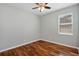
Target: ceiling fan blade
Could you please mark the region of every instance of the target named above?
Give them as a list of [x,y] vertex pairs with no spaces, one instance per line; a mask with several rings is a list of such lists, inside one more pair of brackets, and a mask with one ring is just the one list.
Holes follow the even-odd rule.
[[39,3],[34,3],[37,5],[39,5]]
[[35,8],[31,8],[33,9],[37,9],[39,7],[33,7]]
[[48,3],[45,3],[46,6]]
[[43,8],[47,9],[51,9],[51,7],[46,6]]

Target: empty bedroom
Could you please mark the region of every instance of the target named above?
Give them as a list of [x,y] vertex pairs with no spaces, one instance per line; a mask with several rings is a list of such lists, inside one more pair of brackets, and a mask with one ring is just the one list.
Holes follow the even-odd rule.
[[0,56],[79,56],[79,4],[77,3],[0,3]]

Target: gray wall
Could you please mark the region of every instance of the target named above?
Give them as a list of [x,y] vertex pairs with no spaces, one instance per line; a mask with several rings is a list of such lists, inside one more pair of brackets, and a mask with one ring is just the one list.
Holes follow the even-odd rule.
[[[79,5],[78,7],[78,40],[79,38]],[[78,41],[78,48],[79,46],[79,39]]]
[[[78,16],[79,16],[78,11],[79,13],[78,6],[76,5],[74,6],[73,6],[66,8],[63,9],[52,13],[44,16],[41,18],[41,38],[51,41],[52,41],[64,44],[74,46],[79,47],[79,43],[78,34],[78,19],[79,21]],[[73,23],[74,21],[73,28],[73,35],[63,35],[58,33],[58,15],[65,14],[66,13],[72,13],[73,15]]]
[[[74,6],[63,9],[52,13],[51,14],[40,17],[34,15],[30,13],[26,12],[23,10],[21,10],[17,8],[10,6],[6,4],[0,4],[0,50],[2,50],[15,46],[25,43],[27,43],[31,41],[36,40],[40,38],[42,38],[50,41],[54,41],[60,43],[66,44],[68,45],[75,46],[79,47],[79,38],[78,40],[79,36],[78,37],[79,33],[78,35],[79,31],[78,33],[79,26],[78,28],[79,23],[77,22],[79,22],[78,18],[79,12],[78,13],[79,8],[78,8],[79,6]],[[73,16],[74,22],[74,27],[73,25],[74,29],[74,33],[73,34],[75,35],[71,36],[58,34],[58,15],[60,15],[65,13],[69,13],[72,12],[74,17]]]
[[2,50],[15,46],[25,43],[38,39],[40,34],[39,35],[40,29],[39,30],[40,26],[40,19],[39,21],[40,18],[30,13],[26,12],[24,12],[24,11],[14,7],[10,7],[9,5],[5,4],[0,4],[0,50]]

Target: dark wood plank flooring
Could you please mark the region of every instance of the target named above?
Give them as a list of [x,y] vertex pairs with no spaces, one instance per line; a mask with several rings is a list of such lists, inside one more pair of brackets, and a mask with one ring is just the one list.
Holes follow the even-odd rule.
[[9,50],[5,51],[0,53],[0,56],[63,56],[61,55],[68,56],[78,56],[79,55],[77,49],[64,46],[52,43],[40,40],[36,42],[35,42],[25,45],[19,47]]

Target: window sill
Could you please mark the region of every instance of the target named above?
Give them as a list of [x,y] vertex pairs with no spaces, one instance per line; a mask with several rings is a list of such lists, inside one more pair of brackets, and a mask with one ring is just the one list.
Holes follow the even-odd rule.
[[59,34],[66,35],[74,35],[71,33],[64,33],[60,32]]

